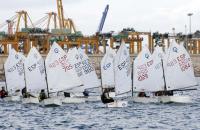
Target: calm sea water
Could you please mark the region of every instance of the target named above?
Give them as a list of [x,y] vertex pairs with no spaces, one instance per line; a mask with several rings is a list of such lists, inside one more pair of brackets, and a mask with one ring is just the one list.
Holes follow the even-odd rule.
[[[158,130],[196,130],[200,129],[200,85],[197,91],[186,92],[193,97],[194,103],[190,104],[151,104],[130,103],[127,108],[105,108],[102,103],[89,103],[74,105],[75,104],[66,105],[59,107],[42,107],[35,105],[26,105],[18,103],[10,103],[0,102],[0,129],[17,130],[40,130],[44,129],[49,130],[74,130],[81,129],[92,130],[127,129],[136,130],[134,129],[145,130],[153,129]],[[197,79],[200,81],[200,78]]]

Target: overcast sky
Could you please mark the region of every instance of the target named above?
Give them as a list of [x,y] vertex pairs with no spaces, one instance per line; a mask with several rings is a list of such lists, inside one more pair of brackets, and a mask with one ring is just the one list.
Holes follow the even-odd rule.
[[[77,30],[81,30],[85,35],[92,34],[96,32],[106,4],[110,5],[109,11],[104,25],[103,32],[112,31],[118,32],[123,29],[121,28],[132,27],[139,31],[151,31],[153,32],[158,31],[163,33],[166,32],[172,32],[172,28],[175,26],[176,32],[185,32],[185,25],[189,26],[189,17],[186,15],[191,12],[195,15],[192,16],[192,31],[200,30],[200,0],[63,0],[64,14],[66,18],[68,17],[73,19]],[[53,11],[57,11],[56,0],[2,0],[0,6],[0,23],[4,22],[4,21],[12,16],[14,16],[16,11],[22,10],[26,10],[29,14],[32,20],[32,21],[36,21],[44,16],[48,12]]]

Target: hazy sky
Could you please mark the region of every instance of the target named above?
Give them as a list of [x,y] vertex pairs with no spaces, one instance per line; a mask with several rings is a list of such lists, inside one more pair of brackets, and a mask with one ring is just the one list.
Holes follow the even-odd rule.
[[[121,28],[132,27],[139,31],[149,31],[156,32],[154,31],[165,32],[172,32],[172,28],[175,27],[177,32],[185,32],[185,25],[189,26],[189,18],[186,14],[191,12],[195,15],[192,16],[192,31],[196,30],[200,30],[200,0],[136,0],[75,0],[63,0],[64,14],[66,18],[68,17],[72,18],[78,31],[81,30],[85,34],[93,34],[96,32],[106,4],[110,4],[110,7],[106,21],[103,30],[104,32],[113,30],[117,32],[123,29]],[[0,6],[0,23],[4,22],[4,21],[12,16],[14,16],[16,11],[22,10],[26,10],[29,14],[32,20],[32,21],[36,21],[44,16],[48,12],[53,11],[57,11],[56,0],[2,0]]]

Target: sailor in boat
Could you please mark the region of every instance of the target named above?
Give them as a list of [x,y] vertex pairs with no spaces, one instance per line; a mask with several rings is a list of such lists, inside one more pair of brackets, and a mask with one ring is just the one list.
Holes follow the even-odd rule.
[[101,99],[104,104],[114,102],[114,99],[110,97],[109,96],[109,90],[105,88],[101,96]]
[[138,97],[148,97],[145,92],[139,92],[138,95]]
[[35,96],[27,92],[26,88],[25,86],[22,90],[22,97],[25,98],[35,97]]
[[155,96],[173,96],[173,91],[172,90],[170,91],[159,91],[155,92]]
[[84,97],[88,97],[89,96],[89,92],[85,89],[83,92]]
[[71,97],[71,96],[69,92],[64,92],[64,97]]
[[4,98],[9,95],[8,94],[5,90],[5,87],[2,87],[2,90],[0,92],[0,97],[2,98]]
[[44,89],[42,89],[39,95],[39,101],[44,101],[42,100],[47,99],[47,96]]

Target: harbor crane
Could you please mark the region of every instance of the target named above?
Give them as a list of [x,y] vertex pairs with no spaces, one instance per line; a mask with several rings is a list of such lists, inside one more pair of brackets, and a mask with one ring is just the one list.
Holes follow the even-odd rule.
[[99,34],[102,32],[105,21],[109,8],[109,5],[106,5],[105,9],[102,16],[101,20],[96,33]]
[[57,14],[54,12],[48,12],[50,13],[46,13],[46,15],[34,23],[34,26],[37,27],[41,27],[48,30],[50,29],[50,24],[52,21],[54,29],[57,29]]
[[58,13],[58,17],[59,21],[60,29],[69,29],[71,33],[76,33],[76,29],[72,20],[72,19],[69,18],[67,19],[64,18],[64,12],[62,2],[62,0],[57,0],[57,5]]

